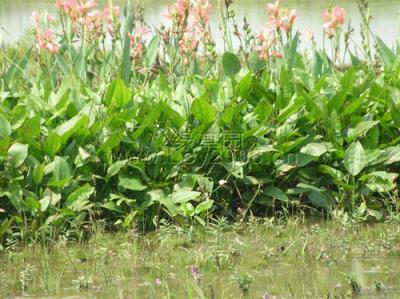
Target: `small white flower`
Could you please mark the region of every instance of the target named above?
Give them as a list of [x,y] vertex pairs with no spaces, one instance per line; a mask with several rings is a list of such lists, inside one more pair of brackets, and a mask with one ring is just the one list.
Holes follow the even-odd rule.
[[226,180],[221,179],[220,181],[219,179],[219,185],[222,186],[228,183]]

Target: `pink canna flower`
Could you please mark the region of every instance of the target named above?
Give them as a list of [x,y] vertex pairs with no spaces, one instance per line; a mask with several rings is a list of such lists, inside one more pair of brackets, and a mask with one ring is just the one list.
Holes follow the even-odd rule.
[[55,4],[55,5],[58,9],[63,10],[68,14],[72,11],[77,9],[78,7],[78,1],[76,0],[57,0]]
[[199,34],[198,29],[194,26],[190,27],[188,27],[184,33],[182,38],[179,42],[179,47],[182,53],[185,54],[189,54],[194,53],[197,49],[199,42],[196,38]]
[[209,22],[209,19],[212,8],[212,6],[209,1],[210,0],[194,0],[193,3],[193,8],[195,16],[195,19],[203,24],[203,26]]
[[280,52],[274,50],[272,51],[271,52],[271,56],[275,58],[283,58],[283,54]]
[[326,22],[323,27],[324,31],[328,38],[332,38],[336,36],[336,32],[340,27],[344,25],[345,21],[345,15],[346,13],[344,9],[338,6],[335,7],[327,10],[322,13],[322,17],[325,22]]
[[172,14],[171,8],[172,7],[168,6],[168,10],[161,15],[168,20],[172,20],[173,16],[173,12]]
[[151,34],[151,29],[147,26],[141,26],[136,29],[136,35],[140,37],[143,37],[147,35]]
[[47,21],[51,23],[57,22],[56,21],[55,17],[50,14],[47,14]]
[[32,14],[31,19],[32,17],[32,19],[35,23],[37,26],[40,22],[40,15],[37,11],[33,11]]
[[333,13],[336,19],[338,24],[343,25],[345,22],[345,14],[346,14],[344,9],[337,6],[336,6]]
[[37,37],[39,48],[45,50],[49,51],[51,54],[55,54],[59,52],[60,50],[60,45],[55,41],[53,37],[53,33],[51,30],[47,29],[47,30],[43,32],[43,33],[38,30],[37,31]]
[[114,7],[114,12],[116,17],[120,17],[121,13],[121,10],[120,5],[119,7],[118,5]]
[[133,48],[133,55],[135,59],[141,60],[142,59],[143,51],[143,37],[144,37],[152,32],[151,31],[149,27],[145,26],[140,26],[135,29],[135,33],[133,35],[129,34],[129,38],[131,43],[131,45]]
[[268,60],[272,58],[283,58],[283,54],[277,49],[277,43],[276,34],[273,30],[269,29],[267,29],[264,33],[260,35],[256,38],[258,45],[255,49],[257,52],[260,59],[264,60]]
[[187,11],[189,7],[189,3],[188,0],[177,0],[176,5],[175,3],[175,8],[177,12],[177,13],[181,14],[185,14]]
[[297,16],[296,15],[296,11],[294,10],[289,11],[291,12],[286,11],[282,17],[280,23],[282,28],[287,32],[291,31],[292,28],[295,20],[296,20]]
[[268,3],[267,6],[267,11],[268,15],[276,15],[276,17],[279,13],[280,7],[279,8],[280,3],[280,0],[278,0],[274,3]]
[[286,31],[287,32],[291,31],[294,23],[297,17],[296,12],[295,10],[290,10],[290,11],[286,8],[281,8],[280,5],[280,1],[278,0],[274,3],[271,3],[267,4],[267,10],[268,20],[269,26],[276,30],[280,30],[282,29]]

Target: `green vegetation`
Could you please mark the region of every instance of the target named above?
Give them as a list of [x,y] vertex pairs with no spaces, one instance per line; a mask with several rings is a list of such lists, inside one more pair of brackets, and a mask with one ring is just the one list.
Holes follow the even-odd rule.
[[[343,30],[344,10],[332,6],[323,15],[327,21],[325,47],[321,49],[314,44],[307,53],[299,51],[300,35],[291,28],[296,17],[294,12],[280,7],[278,2],[267,7],[272,31],[257,36],[246,23],[239,30],[228,0],[220,8],[223,50],[220,55],[208,25],[209,1],[179,1],[169,15],[170,25],[149,30],[139,10],[124,9],[120,18],[120,8],[111,6],[103,10],[94,10],[91,1],[81,5],[74,1],[60,1],[58,19],[47,14],[35,16],[36,44],[22,54],[2,53],[0,82],[0,244],[56,240],[61,234],[81,241],[90,235],[97,221],[104,221],[107,230],[126,230],[134,226],[144,230],[156,228],[163,219],[184,226],[195,222],[204,224],[217,214],[232,219],[245,219],[249,216],[279,216],[302,215],[324,217],[340,214],[361,221],[398,219],[398,175],[400,168],[400,78],[400,54],[391,49],[369,31],[369,13],[366,1],[360,1],[360,10],[363,15],[363,46],[350,44],[350,33]],[[235,38],[240,46],[235,50]]]

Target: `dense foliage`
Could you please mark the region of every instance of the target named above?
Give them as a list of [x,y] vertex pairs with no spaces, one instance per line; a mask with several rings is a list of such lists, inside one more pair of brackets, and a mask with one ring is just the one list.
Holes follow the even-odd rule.
[[47,14],[35,15],[36,44],[22,55],[3,53],[0,82],[0,239],[12,233],[15,238],[35,238],[40,235],[55,236],[60,233],[81,234],[89,224],[102,220],[115,227],[126,228],[136,223],[144,228],[151,228],[164,218],[182,223],[193,220],[203,223],[209,214],[245,217],[250,214],[265,215],[269,213],[302,211],[329,215],[340,210],[363,219],[370,217],[378,219],[397,211],[397,186],[400,167],[400,56],[370,32],[367,2],[359,1],[363,20],[363,46],[357,48],[349,42],[352,31],[344,32],[344,11],[337,7],[328,8],[323,16],[327,23],[324,28],[325,48],[321,49],[313,42],[307,53],[299,51],[300,34],[292,29],[296,13],[280,7],[279,2],[268,6],[269,30],[259,35],[253,33],[246,21],[240,30],[228,1],[220,7],[222,44],[217,46],[208,23],[210,8],[208,1],[179,1],[168,14],[168,24],[154,29],[147,28],[139,9],[134,12],[128,7],[121,14],[118,6],[96,11],[94,1],[81,2],[58,0],[58,20]]

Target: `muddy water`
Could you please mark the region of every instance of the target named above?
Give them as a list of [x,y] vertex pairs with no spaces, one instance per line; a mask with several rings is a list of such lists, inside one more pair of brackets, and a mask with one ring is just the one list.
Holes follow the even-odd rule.
[[[98,235],[87,245],[66,244],[61,238],[51,249],[35,248],[16,249],[0,254],[0,292],[2,298],[172,298],[262,298],[265,293],[283,298],[324,298],[328,296],[339,298],[349,295],[359,298],[400,298],[400,225],[346,226],[331,223],[315,225],[295,223],[280,225],[263,222],[246,226],[218,224],[205,229],[185,230],[172,227],[164,228],[159,232],[144,236],[131,233],[122,235]],[[192,268],[196,266],[197,278],[193,276]]]

